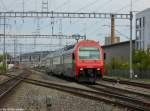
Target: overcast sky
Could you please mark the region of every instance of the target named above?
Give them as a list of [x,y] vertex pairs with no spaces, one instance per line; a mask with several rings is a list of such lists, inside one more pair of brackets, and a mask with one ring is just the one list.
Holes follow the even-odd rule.
[[[130,4],[131,0],[48,0],[49,10],[49,11],[70,12],[103,12],[122,13],[129,13],[130,11]],[[55,22],[54,27],[54,33],[57,34],[61,31],[64,34],[70,35],[73,34],[79,34],[83,35],[86,34],[88,39],[93,39],[100,42],[102,44],[104,44],[104,40],[105,36],[109,36],[110,34],[110,20],[98,19],[54,19]],[[37,19],[28,19],[22,18],[18,19],[14,18],[15,19],[7,19],[7,24],[11,24],[6,28],[6,32],[12,34],[31,34],[36,33],[37,25]],[[23,0],[0,0],[0,11],[23,11]],[[126,41],[129,36],[129,27],[126,25],[130,25],[128,20],[117,20],[116,23],[118,25],[123,25],[121,26],[117,26],[116,29],[116,35],[121,37],[121,41]],[[42,9],[42,0],[28,0],[24,0],[24,11],[41,11]],[[150,7],[150,0],[133,0],[133,11],[141,11],[145,9]],[[41,34],[51,34],[51,19],[41,19],[39,20],[40,26],[39,24]],[[18,47],[18,53],[21,49],[22,53],[30,50],[30,51],[43,50],[51,50],[51,48],[47,46],[38,46],[34,47],[28,46],[27,46]],[[58,40],[42,39],[37,39],[36,42],[38,44],[49,44],[53,43],[58,44],[59,42]],[[33,39],[24,39],[16,41],[19,43],[34,43]],[[64,44],[70,44],[74,42],[75,41],[65,40],[61,42]],[[13,47],[7,47],[8,52],[13,52]],[[7,43],[13,43],[14,40],[7,39]],[[0,29],[1,34],[3,31],[2,25]],[[60,30],[60,24],[62,24],[62,30]],[[2,44],[2,37],[0,40],[0,44]],[[2,50],[2,48],[0,45],[0,50]]]

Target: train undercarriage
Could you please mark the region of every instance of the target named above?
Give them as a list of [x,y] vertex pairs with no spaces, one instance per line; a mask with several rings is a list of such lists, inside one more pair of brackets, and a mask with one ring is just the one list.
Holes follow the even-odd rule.
[[82,70],[80,69],[79,73],[78,78],[77,78],[79,82],[90,82],[95,83],[95,81],[102,78],[101,71],[96,69],[97,68],[91,68],[93,69],[89,68],[87,68],[83,69]]

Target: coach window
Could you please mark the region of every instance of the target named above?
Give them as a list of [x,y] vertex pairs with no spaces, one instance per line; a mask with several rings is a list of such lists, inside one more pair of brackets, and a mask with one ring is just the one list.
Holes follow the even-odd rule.
[[136,19],[136,28],[139,28],[140,26],[140,19]]
[[145,27],[145,17],[143,17],[143,27]]
[[64,55],[62,55],[61,58],[61,64],[65,63],[64,62]]
[[69,55],[65,55],[64,58],[64,63],[72,63],[72,58],[70,53]]
[[140,23],[140,29],[142,26],[142,19],[141,17],[139,21]]
[[72,54],[72,58],[74,61],[75,57],[74,53],[72,53]]
[[60,57],[55,57],[53,60],[53,64],[55,65],[60,64]]
[[141,35],[140,32],[140,30],[136,30],[136,37],[139,41]]

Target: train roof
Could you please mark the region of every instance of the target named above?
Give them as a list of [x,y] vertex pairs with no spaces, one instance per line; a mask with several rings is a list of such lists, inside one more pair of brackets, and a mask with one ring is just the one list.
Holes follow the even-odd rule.
[[73,45],[68,45],[63,48],[56,50],[52,53],[48,54],[45,58],[42,59],[45,60],[54,56],[56,56],[56,57],[62,54],[63,52],[63,54],[66,53],[64,54],[68,53],[73,52],[73,50],[76,44],[71,44]]
[[62,55],[62,52],[64,54],[68,54],[73,52],[73,50],[77,44],[83,43],[86,42],[90,42],[99,43],[93,40],[81,40],[83,41],[79,41],[78,43],[70,45],[67,45],[63,48],[57,50],[52,53],[47,55],[43,60],[45,60],[52,57],[57,56],[55,57]]
[[98,43],[96,41],[92,40],[81,40],[83,41],[79,41],[78,43],[70,45],[68,45],[61,49],[55,51],[57,51],[62,50],[63,52],[68,51],[74,49],[74,47],[78,44],[82,43],[83,42],[91,42]]
[[79,41],[79,43],[82,42],[97,42],[93,40],[81,40],[83,41]]

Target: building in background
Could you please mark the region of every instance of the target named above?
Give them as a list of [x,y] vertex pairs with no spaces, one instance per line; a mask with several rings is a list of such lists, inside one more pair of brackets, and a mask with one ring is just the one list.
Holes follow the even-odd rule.
[[41,62],[41,58],[42,59],[52,52],[54,51],[38,51],[36,52],[27,53],[21,54],[22,55],[15,57],[17,58],[13,58],[8,62],[13,63],[17,63],[15,64],[19,63],[22,64],[26,66],[30,66],[28,67],[33,66],[36,64],[40,63]]
[[[109,37],[105,37],[105,45],[109,45],[112,44],[111,41],[112,39],[110,35]],[[120,41],[120,37],[115,37],[114,39],[114,43],[119,43]]]
[[115,15],[112,15],[111,18],[111,35],[107,37],[105,37],[105,45],[109,45],[119,43],[120,41],[120,37],[117,37],[115,33]]
[[137,49],[146,50],[150,50],[150,8],[149,8],[145,10],[136,14],[136,44],[135,44]]
[[[106,53],[106,58],[105,63],[109,64],[110,63],[111,63],[112,58],[117,58],[123,61],[129,62],[130,48],[130,41],[123,41],[125,42],[114,43],[116,44],[105,45],[101,47],[103,48],[105,53]],[[135,40],[131,41],[133,42],[133,50],[135,47],[134,48],[135,45]]]

